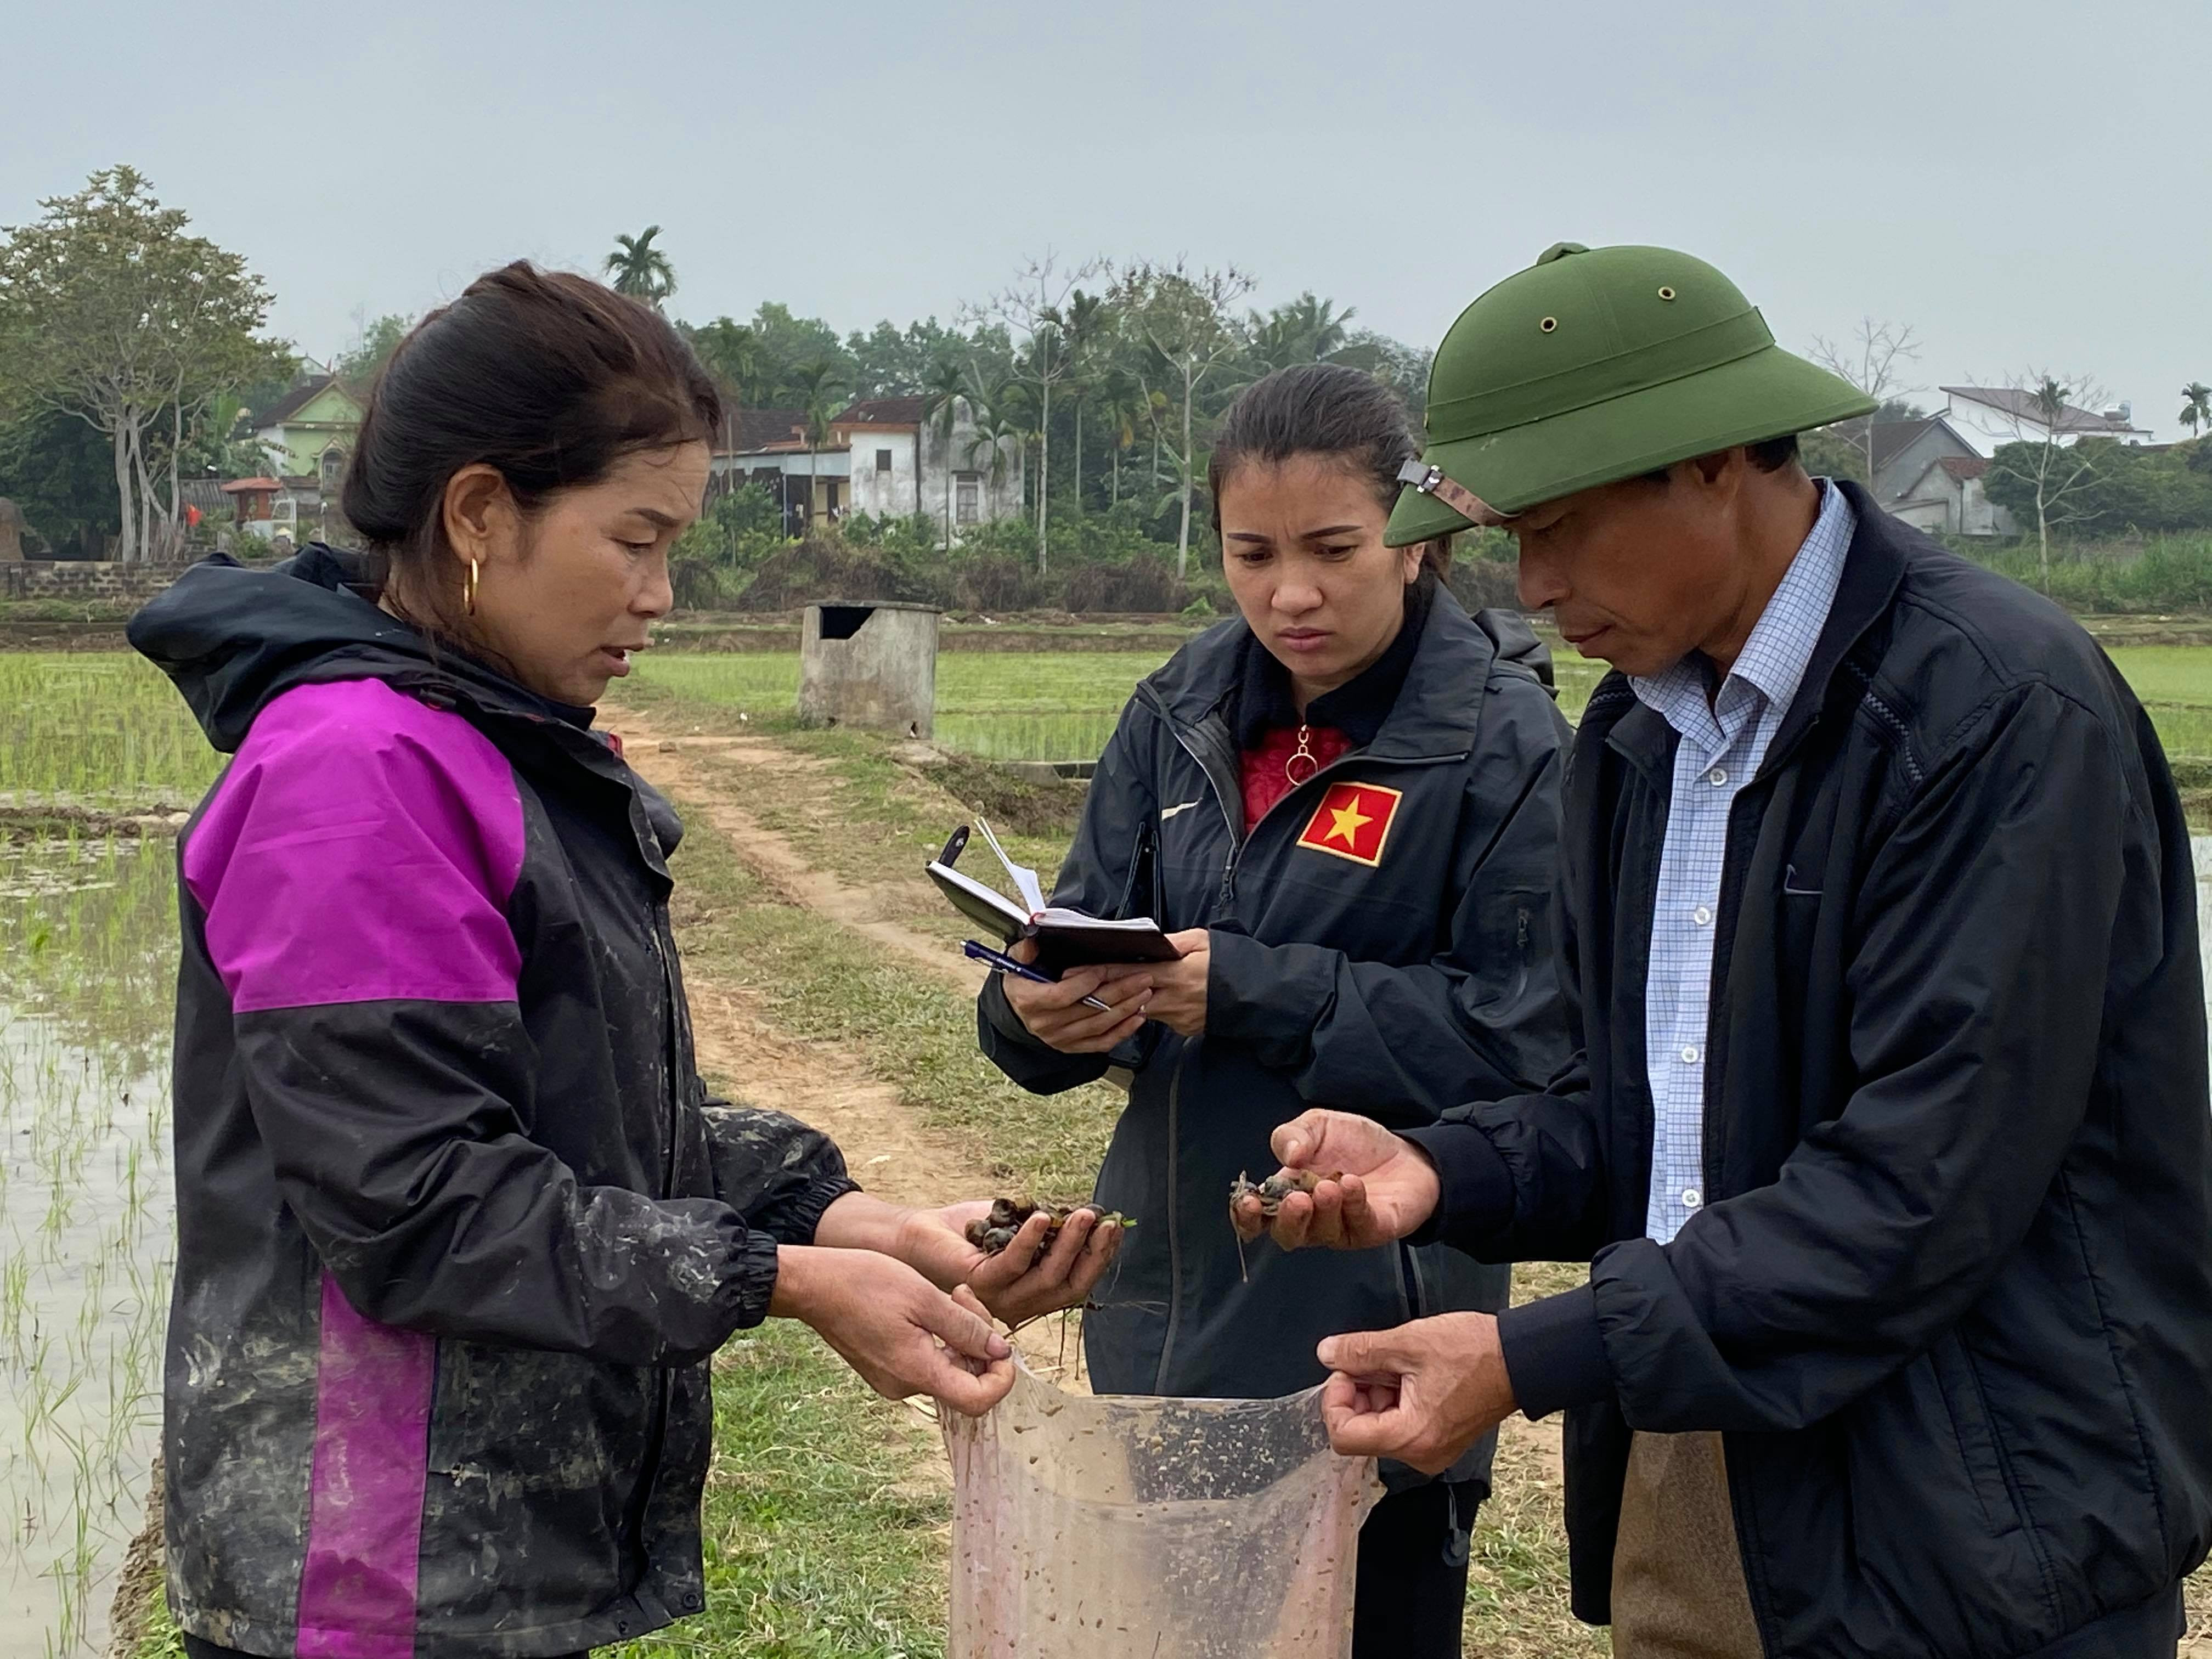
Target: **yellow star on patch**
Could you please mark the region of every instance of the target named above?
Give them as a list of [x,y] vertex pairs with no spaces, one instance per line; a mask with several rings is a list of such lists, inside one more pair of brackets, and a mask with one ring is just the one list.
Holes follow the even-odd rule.
[[1357,796],[1347,806],[1332,809],[1333,824],[1322,839],[1341,839],[1348,848],[1357,848],[1358,844],[1358,830],[1372,820],[1371,816],[1361,813]]

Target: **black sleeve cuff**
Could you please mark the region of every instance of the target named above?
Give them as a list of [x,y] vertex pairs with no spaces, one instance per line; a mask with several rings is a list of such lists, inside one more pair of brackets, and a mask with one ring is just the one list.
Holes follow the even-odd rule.
[[1439,1200],[1433,1216],[1407,1241],[1416,1245],[1441,1242],[1480,1256],[1478,1244],[1505,1231],[1512,1222],[1515,1194],[1510,1170],[1486,1133],[1472,1122],[1453,1120],[1403,1132],[1401,1137],[1419,1148],[1436,1167],[1439,1179]]
[[1498,1316],[1498,1333],[1502,1353],[1519,1408],[1531,1419],[1602,1399],[1614,1389],[1614,1380],[1598,1322],[1593,1286],[1585,1286],[1510,1309]]
[[828,1176],[811,1185],[806,1191],[787,1205],[775,1232],[780,1242],[797,1245],[811,1245],[825,1210],[842,1196],[862,1190],[860,1185],[841,1169],[833,1176]]

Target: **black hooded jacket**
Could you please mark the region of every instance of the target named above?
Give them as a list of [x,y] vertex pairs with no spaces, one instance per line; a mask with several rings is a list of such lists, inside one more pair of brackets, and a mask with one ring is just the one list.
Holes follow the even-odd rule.
[[[1241,619],[1212,629],[1139,685],[1101,762],[1051,902],[1105,916],[1152,915],[1168,929],[1211,931],[1206,1030],[1188,1040],[1153,1024],[1118,1060],[1134,1067],[1129,1093],[1097,1185],[1097,1199],[1137,1218],[1084,1329],[1093,1386],[1105,1392],[1224,1396],[1279,1396],[1323,1378],[1314,1349],[1323,1336],[1504,1302],[1507,1276],[1439,1247],[1356,1255],[1237,1246],[1226,1212],[1231,1182],[1273,1170],[1271,1131],[1312,1104],[1355,1109],[1398,1127],[1427,1124],[1449,1107],[1542,1085],[1570,1054],[1549,937],[1566,725],[1527,659],[1541,648],[1516,617],[1468,614],[1441,590],[1413,628],[1396,697],[1368,740],[1291,791],[1246,833],[1236,726],[1254,641]],[[1109,1057],[1058,1054],[1028,1034],[994,978],[981,993],[979,1029],[983,1052],[1024,1087],[1048,1093],[1101,1077]],[[1459,1480],[1486,1477],[1487,1449],[1452,1473]]]
[[708,1358],[732,1332],[765,1316],[781,1243],[808,1243],[824,1208],[854,1187],[829,1141],[792,1119],[708,1100],[700,1085],[666,904],[678,820],[577,711],[554,705],[425,641],[351,588],[350,559],[315,546],[273,572],[202,563],[133,619],[131,642],[173,678],[229,765],[183,833],[175,1082],[179,1251],[167,1353],[165,1434],[168,1595],[181,1628],[211,1643],[265,1656],[347,1653],[368,1659],[557,1656],[634,1637],[704,1607],[698,1504],[712,1449]]
[[1654,1120],[1644,1056],[1645,977],[1675,744],[1673,729],[1615,673],[1595,691],[1577,736],[1566,805],[1565,979],[1577,1011],[1582,1061],[1545,1095],[1471,1109],[1414,1136],[1438,1163],[1445,1195],[1433,1232],[1485,1260],[1592,1260],[1589,1287],[1513,1310],[1500,1329],[1522,1406],[1567,1411],[1566,1472],[1577,1611],[1603,1623],[1630,1431],[1721,1431],[1750,1600],[1770,1654],[2014,1659],[2145,1606],[2170,1620],[2172,1588],[2212,1547],[2212,1128],[2192,850],[2176,791],[2148,716],[2083,630],[2039,596],[1948,553],[1845,484],[1858,524],[1826,630],[1757,777],[1734,799],[1717,930],[1705,1084],[1704,1205],[1668,1245],[1644,1237]]

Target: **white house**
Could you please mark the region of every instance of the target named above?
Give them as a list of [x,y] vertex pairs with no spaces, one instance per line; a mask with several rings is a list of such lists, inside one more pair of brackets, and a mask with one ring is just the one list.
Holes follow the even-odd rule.
[[[1947,386],[1939,388],[1948,401],[1939,415],[1984,458],[1992,456],[1998,447],[2014,441],[2043,442],[2055,428],[2046,421],[2032,392],[2024,389]],[[2086,437],[2112,438],[2130,444],[2149,443],[2153,433],[2132,425],[2130,404],[2122,403],[2100,413],[2066,404],[2055,423],[2056,441],[2063,447]]]
[[925,398],[905,397],[853,403],[829,424],[822,447],[809,450],[803,410],[735,410],[714,462],[715,474],[771,488],[785,511],[787,532],[799,534],[812,519],[861,512],[878,516],[947,518],[955,539],[963,527],[1021,514],[1024,490],[1022,445],[1011,436],[994,444],[980,433],[967,400],[960,400],[949,440],[936,420],[925,418]]

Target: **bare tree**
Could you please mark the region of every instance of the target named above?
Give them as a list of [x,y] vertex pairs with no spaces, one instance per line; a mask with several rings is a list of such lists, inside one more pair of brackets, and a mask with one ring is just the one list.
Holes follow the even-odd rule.
[[2014,394],[1993,410],[1993,419],[2014,434],[2013,441],[1999,446],[1989,468],[1991,482],[2014,481],[2033,504],[2036,519],[2041,581],[2046,594],[2050,587],[2050,532],[2073,519],[2081,503],[2074,499],[2094,483],[2098,477],[2094,452],[2064,441],[2081,436],[2071,418],[2077,410],[2095,410],[2107,400],[2106,389],[2086,375],[2057,376],[2046,368],[2034,368],[2017,378]]
[[[1912,326],[1863,317],[1852,337],[1839,342],[1814,337],[1812,359],[1855,386],[1878,404],[1885,404],[1917,387],[1905,383],[1905,365],[1917,361],[1920,350]],[[1869,489],[1875,483],[1874,416],[1857,421],[1857,434],[1852,441],[1863,454]]]
[[1066,340],[1066,310],[1072,292],[1103,269],[1103,262],[1096,258],[1064,268],[1049,248],[1042,257],[1026,259],[1014,283],[988,303],[968,308],[967,319],[981,325],[998,325],[1005,327],[1018,344],[1014,376],[1036,390],[1040,459],[1037,498],[1037,569],[1045,574],[1048,565],[1048,511],[1049,477],[1049,432],[1052,387],[1068,375],[1073,367]]
[[1141,262],[1117,273],[1114,295],[1139,336],[1150,347],[1176,399],[1153,402],[1155,441],[1161,437],[1159,415],[1180,407],[1180,442],[1169,441],[1178,465],[1181,510],[1177,557],[1177,578],[1187,576],[1196,455],[1194,429],[1194,405],[1199,388],[1214,372],[1244,351],[1246,343],[1237,326],[1235,308],[1255,285],[1255,279],[1234,266],[1192,271],[1180,258],[1171,267]]

